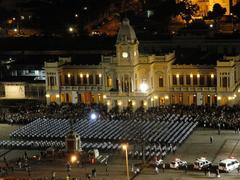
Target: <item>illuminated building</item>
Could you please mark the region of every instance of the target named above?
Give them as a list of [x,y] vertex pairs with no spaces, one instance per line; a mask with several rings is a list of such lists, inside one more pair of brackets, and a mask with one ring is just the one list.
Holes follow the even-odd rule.
[[[231,7],[232,6],[236,4],[238,0],[191,0],[193,4],[198,4],[199,8],[198,15],[201,16],[206,16],[208,12],[208,11],[212,11],[214,4],[218,3],[219,4],[224,8],[226,8],[226,15],[230,15],[230,11]],[[182,0],[176,0],[177,3],[181,1]]]
[[240,57],[225,57],[216,61],[211,65],[189,64],[179,64],[175,57],[175,52],[165,53],[158,55],[141,54],[139,51],[139,44],[134,31],[126,18],[121,25],[117,38],[116,45],[116,54],[109,56],[102,56],[101,61],[99,65],[77,65],[71,64],[71,58],[61,58],[59,62],[45,62],[47,102],[66,103],[103,103],[109,106],[110,108],[115,106],[124,107],[131,105],[135,108],[142,106],[149,107],[170,104],[192,104],[203,105],[207,104],[212,105],[235,104],[238,99],[238,88],[240,81]]

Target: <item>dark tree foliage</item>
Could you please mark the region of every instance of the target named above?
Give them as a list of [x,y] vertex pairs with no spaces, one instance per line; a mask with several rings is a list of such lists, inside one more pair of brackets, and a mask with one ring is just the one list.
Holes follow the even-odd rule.
[[219,28],[219,22],[222,17],[223,17],[226,12],[226,8],[223,8],[220,4],[216,3],[215,5],[214,3],[213,10],[208,12],[208,18],[213,19],[215,24],[215,29],[218,30]]
[[232,10],[234,15],[236,15],[238,19],[239,22],[240,18],[240,2],[237,3],[237,4],[233,6]]
[[196,14],[199,9],[199,6],[197,4],[193,4],[191,1],[187,0],[183,0],[177,4],[177,14],[179,14],[186,23],[188,26],[189,24],[189,23],[192,19],[193,15]]

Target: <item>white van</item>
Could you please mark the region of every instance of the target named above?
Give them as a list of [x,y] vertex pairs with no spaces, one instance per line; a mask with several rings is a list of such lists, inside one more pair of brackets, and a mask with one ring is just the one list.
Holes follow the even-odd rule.
[[239,166],[239,161],[237,159],[233,158],[229,159],[225,159],[220,161],[219,164],[219,170],[223,171],[228,172],[232,171],[238,168]]
[[195,166],[192,168],[201,170],[205,167],[207,167],[211,165],[211,162],[205,158],[202,157],[197,159],[196,160],[193,164]]

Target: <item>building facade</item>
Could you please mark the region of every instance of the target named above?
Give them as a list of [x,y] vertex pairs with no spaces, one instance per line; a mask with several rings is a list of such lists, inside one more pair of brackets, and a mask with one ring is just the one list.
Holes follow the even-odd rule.
[[240,90],[238,90],[240,79],[240,56],[230,57],[225,57],[217,61],[215,65],[201,65],[195,64],[185,65],[176,63],[175,52],[164,53],[157,55],[141,54],[138,49],[139,44],[134,31],[128,20],[124,19],[117,36],[116,47],[116,54],[109,56],[102,56],[101,61],[98,65],[73,65],[70,58],[60,58],[58,62],[45,62],[46,84],[46,98],[48,103],[54,102],[59,103],[105,103],[111,108],[115,106],[124,107],[131,106],[136,108],[141,106],[148,107],[171,104],[184,104],[189,105],[193,104],[200,105],[216,105],[233,104],[238,103],[238,94]]

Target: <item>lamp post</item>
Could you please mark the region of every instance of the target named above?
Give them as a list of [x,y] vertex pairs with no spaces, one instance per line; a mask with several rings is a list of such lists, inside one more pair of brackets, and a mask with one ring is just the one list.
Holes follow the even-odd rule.
[[124,144],[123,143],[122,148],[125,152],[126,164],[126,170],[127,176],[127,180],[130,180],[129,175],[128,161],[128,152],[127,147],[128,149],[128,144]]

